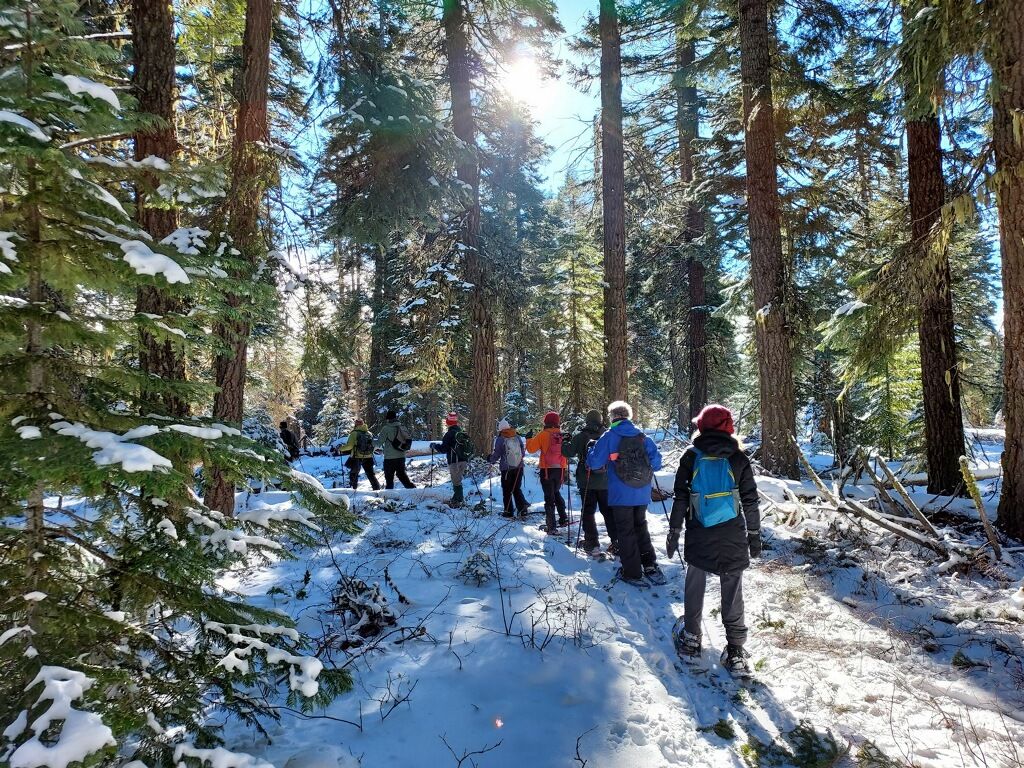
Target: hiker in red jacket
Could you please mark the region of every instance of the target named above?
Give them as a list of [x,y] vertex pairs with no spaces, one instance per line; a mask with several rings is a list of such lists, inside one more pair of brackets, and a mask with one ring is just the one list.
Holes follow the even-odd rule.
[[[530,453],[540,452],[540,476],[544,497],[546,520],[545,531],[549,534],[556,534],[558,526],[568,525],[565,501],[559,490],[566,478],[567,461],[562,454],[563,436],[560,427],[560,415],[553,411],[546,414],[544,418],[544,430],[535,436],[531,433],[527,435],[526,450]],[[557,508],[558,520],[556,526],[555,513]]]

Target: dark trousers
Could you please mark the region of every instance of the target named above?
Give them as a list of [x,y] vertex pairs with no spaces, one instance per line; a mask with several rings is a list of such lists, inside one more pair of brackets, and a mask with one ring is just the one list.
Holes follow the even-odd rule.
[[614,544],[618,540],[614,517],[611,513],[608,503],[608,492],[605,488],[600,490],[586,490],[582,504],[582,525],[584,542],[589,545],[597,546],[599,539],[594,512],[599,508],[604,521],[609,540]]
[[646,518],[647,505],[641,506],[612,506],[611,510],[615,521],[615,527],[617,534],[618,552],[624,577],[634,579],[642,578],[644,568],[656,565],[656,555],[651,541]]
[[539,470],[544,499],[546,523],[549,528],[556,527],[555,516],[556,508],[558,513],[558,523],[562,525],[567,524],[568,520],[566,513],[566,504],[560,492],[563,480],[563,468],[547,468]]
[[374,462],[372,458],[366,458],[362,459],[350,458],[349,462],[350,472],[350,485],[352,489],[357,489],[360,467],[364,470],[371,485],[374,490],[380,490],[380,484],[375,474]]
[[[720,574],[721,592],[721,616],[725,629],[727,644],[742,646],[747,639],[748,631],[744,619],[744,602],[742,592],[742,570]],[[702,636],[701,625],[706,586],[707,572],[687,564],[684,588],[684,625],[687,632],[698,637]]]
[[501,472],[501,484],[503,503],[503,514],[512,515],[513,506],[521,514],[526,514],[529,504],[523,493],[522,488],[524,465],[520,463],[520,466],[510,470]]
[[383,470],[385,481],[385,489],[394,489],[394,481],[396,477],[402,484],[406,488],[416,488],[415,484],[410,480],[406,472],[406,459],[403,457],[398,458],[384,459],[383,464]]

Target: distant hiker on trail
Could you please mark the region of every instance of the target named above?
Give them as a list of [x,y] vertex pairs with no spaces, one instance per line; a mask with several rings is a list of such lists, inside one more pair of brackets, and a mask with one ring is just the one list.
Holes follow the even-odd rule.
[[651,500],[651,489],[654,472],[662,467],[662,458],[654,441],[631,423],[632,408],[624,401],[616,401],[607,406],[611,425],[589,452],[586,465],[593,472],[607,469],[608,483],[608,502],[614,518],[621,564],[619,575],[623,581],[634,586],[645,586],[649,583],[664,583],[665,578],[658,566],[646,519],[647,506]]
[[583,539],[581,546],[587,553],[594,554],[600,549],[600,545],[594,512],[599,508],[611,543],[608,552],[614,554],[617,550],[617,538],[614,518],[609,507],[608,496],[608,474],[606,470],[590,470],[585,463],[589,449],[606,431],[600,411],[592,410],[586,414],[584,426],[570,440],[563,443],[562,452],[567,459],[579,458],[576,473],[576,481],[582,500],[582,511],[581,522]]
[[[544,416],[544,429],[534,437],[532,432],[527,434],[526,449],[529,453],[540,452],[540,476],[543,493],[546,519],[545,530],[547,534],[556,534],[558,526],[565,526],[569,523],[566,511],[566,504],[560,492],[561,486],[566,479],[567,462],[562,453],[563,435],[560,429],[560,415],[552,410]],[[557,526],[555,517],[556,508],[558,513]]]
[[294,461],[300,457],[300,450],[298,441],[295,435],[290,429],[286,420],[280,423],[280,436],[283,442],[286,447],[289,461]]
[[386,489],[393,489],[396,476],[406,489],[416,488],[415,484],[410,480],[406,472],[406,459],[407,451],[412,447],[412,439],[405,427],[400,424],[395,410],[387,410],[385,417],[385,424],[378,436],[378,443],[383,449],[383,470]]
[[461,506],[464,502],[463,482],[467,467],[467,463],[473,454],[471,442],[468,435],[459,425],[459,417],[457,413],[451,412],[445,417],[445,423],[448,428],[440,443],[431,443],[431,448],[446,455],[454,491],[452,498],[449,502],[449,506],[456,507]]
[[524,518],[528,515],[529,505],[522,491],[522,486],[526,448],[524,440],[511,426],[508,421],[503,419],[497,425],[499,432],[495,438],[493,450],[488,460],[491,464],[498,462],[501,475],[501,483],[503,502],[502,517],[513,518],[513,502],[520,517]]
[[721,660],[723,667],[740,676],[751,674],[743,647],[749,634],[745,624],[741,573],[750,565],[750,558],[759,558],[762,550],[758,491],[749,459],[735,438],[732,413],[721,405],[709,405],[704,408],[694,421],[698,431],[694,434],[693,444],[681,457],[674,485],[675,495],[666,546],[670,559],[678,549],[679,538],[684,522],[686,530],[683,554],[687,565],[684,590],[684,616],[674,631],[676,647],[682,657],[696,659],[701,653],[701,625],[707,573],[718,575],[721,583],[721,615],[728,643]]
[[349,452],[349,458],[347,464],[350,470],[350,484],[352,489],[357,489],[360,466],[365,472],[368,480],[374,490],[380,490],[380,485],[374,470],[374,437],[361,419],[357,419],[345,445],[342,449],[342,454]]

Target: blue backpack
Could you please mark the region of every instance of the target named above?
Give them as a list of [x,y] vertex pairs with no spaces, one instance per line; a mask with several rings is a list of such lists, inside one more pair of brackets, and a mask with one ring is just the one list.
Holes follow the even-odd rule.
[[708,456],[694,447],[696,457],[691,482],[691,498],[690,503],[691,513],[703,527],[711,527],[728,521],[738,516],[740,505],[738,488],[728,458]]

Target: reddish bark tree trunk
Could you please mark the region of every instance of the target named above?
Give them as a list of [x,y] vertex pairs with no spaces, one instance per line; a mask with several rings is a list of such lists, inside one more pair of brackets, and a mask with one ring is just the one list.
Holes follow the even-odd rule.
[[483,450],[498,418],[497,361],[495,324],[488,299],[489,268],[480,248],[479,233],[480,229],[479,168],[476,156],[475,120],[472,103],[472,78],[469,58],[470,51],[466,28],[465,10],[461,0],[444,0],[442,23],[445,35],[447,58],[447,74],[451,93],[454,134],[465,143],[469,151],[457,164],[456,175],[470,190],[470,200],[467,206],[462,231],[462,242],[465,247],[465,265],[466,281],[472,284],[469,313],[472,330],[472,357],[469,399],[469,417],[470,431],[478,450]]
[[[241,88],[232,149],[232,178],[228,214],[228,230],[234,246],[253,269],[251,273],[234,277],[255,279],[255,267],[264,250],[260,225],[260,207],[266,184],[266,169],[261,167],[262,153],[256,145],[269,140],[268,117],[268,97],[273,0],[248,0],[242,49]],[[214,375],[218,390],[214,402],[213,415],[218,420],[236,423],[242,421],[247,360],[247,345],[251,327],[243,307],[244,297],[229,295],[225,298],[232,310],[240,311],[240,317],[223,319],[215,325],[214,333],[225,350],[214,358]],[[234,486],[217,467],[212,467],[205,499],[207,506],[231,515],[234,509]]]
[[1024,171],[1024,144],[1021,139],[1020,115],[1024,113],[1024,5],[1018,0],[992,0],[990,26],[994,36],[987,56],[993,75],[993,140],[999,184],[996,188],[1000,223],[1004,325],[1004,413],[1006,437],[1002,460],[1003,476],[997,523],[1006,534],[1024,540]]
[[750,244],[750,269],[753,289],[762,425],[762,463],[769,472],[792,477],[797,477],[796,448],[792,441],[795,429],[795,402],[792,359],[792,330],[788,320],[789,300],[788,293],[790,274],[782,249],[780,203],[778,188],[773,96],[771,82],[770,55],[775,43],[769,28],[767,0],[739,0],[739,22],[745,134],[745,147]]
[[[686,260],[686,276],[688,288],[687,339],[688,373],[688,419],[694,418],[708,401],[708,391],[706,285],[706,268],[701,258],[693,253],[693,244],[704,235],[705,217],[702,207],[694,201],[689,201],[686,208],[686,223],[685,240],[690,246],[690,254]],[[690,71],[696,59],[695,43],[680,31],[677,35],[677,84],[676,88],[677,108],[677,128],[679,148],[680,182],[688,187],[695,178],[693,142],[698,138],[699,112],[697,87],[692,84]],[[686,428],[681,419],[680,428]]]
[[601,147],[604,262],[605,281],[604,296],[604,330],[605,346],[604,379],[605,395],[609,401],[626,399],[628,395],[627,324],[625,292],[626,286],[625,241],[624,157],[622,128],[623,118],[621,95],[621,42],[615,0],[600,0],[599,17],[599,32],[601,43]]
[[937,117],[907,120],[908,182],[912,237],[919,306],[919,340],[929,494],[954,494],[962,484],[958,458],[965,452],[949,263],[947,253],[934,254],[932,239],[934,227],[939,223],[945,198],[940,125]]
[[[173,11],[169,0],[133,0],[130,10],[134,58],[133,91],[139,103],[139,111],[161,118],[161,124],[134,134],[135,160],[141,160],[151,155],[171,162],[178,150],[175,126],[175,44]],[[146,376],[169,383],[186,380],[184,353],[170,341],[161,341],[143,330],[140,334],[139,360],[141,372]],[[136,191],[138,224],[158,241],[178,229],[178,213],[172,208],[156,208],[147,206],[147,196],[154,193],[159,181],[151,173]],[[183,304],[179,299],[155,287],[144,287],[137,291],[136,312],[161,315],[182,312]],[[171,416],[186,416],[189,411],[189,402],[172,392],[156,392],[147,389],[144,382],[142,392],[143,410]]]

